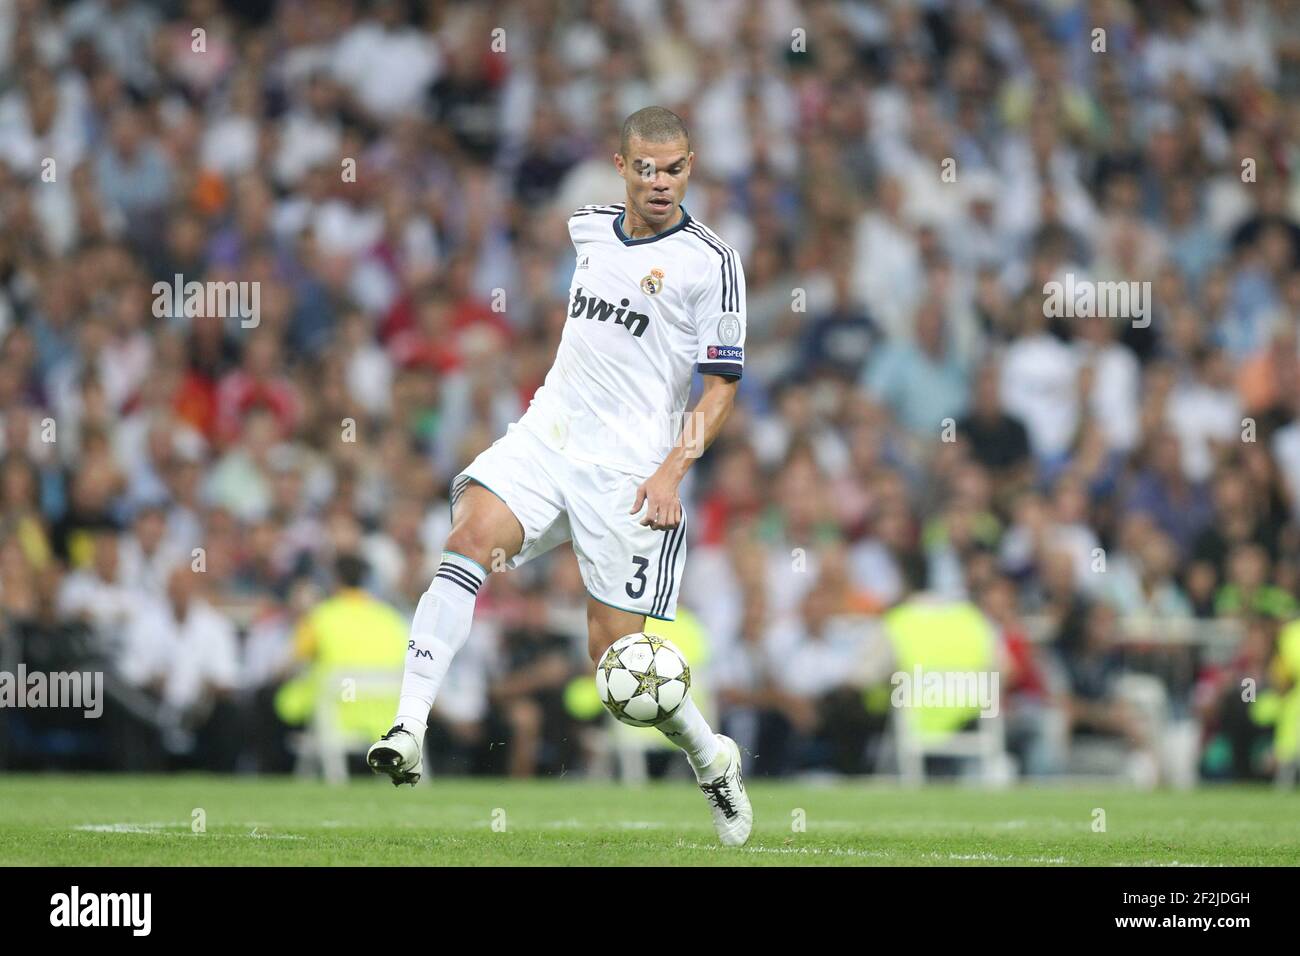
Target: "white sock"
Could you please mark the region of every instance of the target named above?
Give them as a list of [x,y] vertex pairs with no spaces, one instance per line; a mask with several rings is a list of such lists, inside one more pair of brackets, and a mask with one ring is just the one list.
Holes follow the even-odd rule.
[[689,761],[698,777],[711,770],[721,770],[711,766],[723,756],[715,735],[692,700],[689,696],[674,716],[658,725],[658,729],[676,746],[685,751]]
[[441,563],[428,590],[421,597],[411,624],[400,699],[395,721],[422,741],[428,717],[438,691],[454,656],[468,638],[477,594],[486,577],[487,571],[470,558],[444,550]]

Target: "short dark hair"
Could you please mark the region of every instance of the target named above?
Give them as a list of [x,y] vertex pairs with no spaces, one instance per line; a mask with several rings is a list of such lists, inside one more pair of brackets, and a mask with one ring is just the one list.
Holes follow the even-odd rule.
[[352,588],[360,588],[369,570],[367,563],[360,556],[350,553],[345,553],[338,556],[335,563],[335,574],[341,586]]
[[660,143],[679,138],[685,139],[689,150],[689,134],[683,121],[678,115],[663,107],[651,106],[639,110],[628,116],[623,125],[621,136],[621,152],[626,157],[628,153],[630,138],[634,135],[647,141]]

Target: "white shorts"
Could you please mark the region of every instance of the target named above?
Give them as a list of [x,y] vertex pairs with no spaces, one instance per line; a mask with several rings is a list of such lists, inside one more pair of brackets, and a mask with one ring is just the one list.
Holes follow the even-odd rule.
[[451,482],[451,505],[454,519],[455,506],[472,479],[499,497],[518,519],[524,530],[523,547],[505,566],[513,569],[571,539],[588,595],[609,606],[661,620],[673,620],[686,556],[686,514],[677,528],[662,532],[639,524],[645,513],[629,514],[641,481],[635,476],[590,463],[574,460],[549,446],[527,429],[515,423]]

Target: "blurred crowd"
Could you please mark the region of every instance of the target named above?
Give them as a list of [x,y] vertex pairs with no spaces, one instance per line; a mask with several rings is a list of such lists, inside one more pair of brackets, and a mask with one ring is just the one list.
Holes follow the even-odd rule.
[[[710,706],[724,727],[743,727],[766,772],[868,769],[881,724],[853,675],[886,610],[909,598],[977,604],[997,635],[1004,694],[1033,732],[1053,712],[1070,740],[1093,733],[1140,754],[1157,746],[1123,680],[1150,677],[1165,724],[1192,724],[1202,776],[1247,778],[1272,773],[1274,731],[1239,688],[1288,694],[1298,674],[1285,630],[1300,611],[1300,6],[1290,0],[925,0],[870,3],[785,0],[427,0],[0,0],[0,631],[27,660],[102,660],[117,677],[125,730],[108,763],[284,769],[275,690],[312,662],[303,621],[332,594],[381,603],[407,619],[431,579],[449,523],[449,479],[521,414],[555,354],[574,262],[564,223],[577,206],[623,198],[611,163],[623,117],[646,104],[666,105],[687,120],[697,158],[685,206],[741,252],[747,278],[747,363],[736,412],[682,489],[693,528],[682,599],[704,638]],[[556,773],[584,760],[569,686],[587,672],[583,587],[567,547],[513,574],[492,576],[436,717],[452,769]],[[1048,317],[1043,288],[1065,278],[1150,282],[1150,320]],[[177,281],[258,283],[257,320],[158,298]],[[1167,621],[1236,627],[1225,653],[1159,640]],[[15,725],[8,714],[8,748],[40,763],[63,751]],[[1026,771],[1061,769],[1030,746],[1019,755]]]

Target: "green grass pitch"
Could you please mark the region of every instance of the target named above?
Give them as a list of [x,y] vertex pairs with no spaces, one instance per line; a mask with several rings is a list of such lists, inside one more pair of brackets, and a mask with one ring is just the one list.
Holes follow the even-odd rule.
[[[0,865],[783,865],[1300,865],[1300,794],[1261,787],[1208,788],[1185,793],[1055,787],[991,792],[942,785],[911,792],[880,783],[809,784],[750,782],[757,826],[748,846],[738,851],[717,846],[704,798],[685,781],[634,788],[580,781],[438,780],[420,788],[395,790],[385,780],[357,779],[342,788],[291,779],[257,779],[187,775],[160,777],[0,775]],[[1096,810],[1104,811],[1105,832],[1095,832]]]

